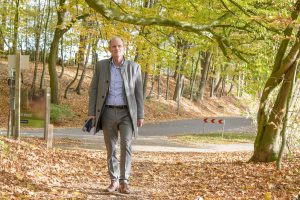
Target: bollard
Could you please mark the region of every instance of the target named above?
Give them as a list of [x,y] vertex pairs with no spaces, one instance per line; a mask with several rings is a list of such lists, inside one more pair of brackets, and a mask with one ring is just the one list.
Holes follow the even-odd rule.
[[50,125],[49,123],[48,128],[47,143],[47,149],[52,148],[53,144],[53,131],[54,127],[51,123]]

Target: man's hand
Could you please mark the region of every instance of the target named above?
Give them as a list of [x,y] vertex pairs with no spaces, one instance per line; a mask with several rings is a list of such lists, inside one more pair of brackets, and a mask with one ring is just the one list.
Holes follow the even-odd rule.
[[138,127],[142,127],[143,123],[144,123],[144,119],[137,119],[137,125]]

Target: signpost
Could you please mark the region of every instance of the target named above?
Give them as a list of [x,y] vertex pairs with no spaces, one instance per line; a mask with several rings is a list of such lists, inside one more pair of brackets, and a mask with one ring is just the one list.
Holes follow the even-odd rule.
[[[10,101],[8,123],[7,136],[19,140],[20,138],[20,124],[22,123],[32,127],[44,127],[44,137],[47,141],[47,147],[52,148],[53,129],[53,125],[50,125],[50,88],[48,88],[38,92],[38,94],[28,94],[28,92],[23,93],[22,98],[22,105],[21,102],[21,69],[27,69],[29,66],[29,55],[23,55],[19,52],[15,55],[8,55],[8,76],[9,96]],[[21,105],[23,106],[22,111],[21,109]]]
[[12,136],[16,139],[19,139],[20,135],[20,102],[21,80],[21,67],[22,65],[22,69],[28,68],[29,66],[29,56],[27,55],[23,55],[19,52],[18,51],[16,55],[8,55],[8,84],[10,88],[10,110],[9,114],[8,131],[8,136]]
[[202,132],[204,133],[205,125],[207,123],[218,124],[222,124],[222,139],[224,134],[225,128],[225,119],[208,118],[204,118],[203,121],[203,128]]

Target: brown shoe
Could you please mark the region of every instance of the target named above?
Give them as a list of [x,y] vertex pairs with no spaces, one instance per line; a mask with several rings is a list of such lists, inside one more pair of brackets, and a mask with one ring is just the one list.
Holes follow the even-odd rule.
[[108,192],[113,192],[118,190],[119,188],[119,184],[116,180],[115,182],[111,182],[110,186],[105,190]]
[[125,194],[130,194],[130,191],[128,185],[129,184],[123,183],[120,184],[119,192]]

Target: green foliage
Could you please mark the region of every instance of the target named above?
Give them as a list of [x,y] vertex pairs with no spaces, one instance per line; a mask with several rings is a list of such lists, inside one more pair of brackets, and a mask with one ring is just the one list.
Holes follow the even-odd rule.
[[64,118],[70,118],[74,116],[74,114],[67,106],[63,105],[61,105],[51,104],[51,110],[50,119],[51,123],[57,123]]

